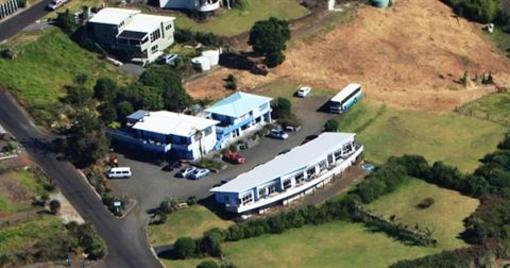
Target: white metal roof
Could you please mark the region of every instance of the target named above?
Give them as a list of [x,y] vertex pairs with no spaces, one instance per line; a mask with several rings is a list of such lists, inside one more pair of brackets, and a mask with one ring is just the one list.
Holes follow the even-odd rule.
[[188,115],[166,111],[157,111],[155,112],[151,112],[140,121],[134,124],[132,128],[134,129],[168,135],[172,134],[173,135],[188,137],[193,135],[198,130],[203,130],[211,126],[218,124],[219,122],[214,120]]
[[161,23],[164,22],[175,20],[174,17],[143,14],[138,14],[133,17],[132,22],[129,22],[123,30],[126,31],[142,32],[149,33],[160,27]]
[[356,83],[351,83],[343,89],[336,95],[330,100],[336,102],[341,102],[353,92],[357,89],[361,87],[361,85]]
[[118,25],[122,22],[124,21],[131,16],[141,13],[141,11],[139,10],[128,9],[114,8],[103,8],[95,15],[89,20],[89,22],[96,23],[109,24]]
[[294,148],[286,154],[279,155],[270,161],[258,166],[251,170],[238,176],[224,185],[211,189],[211,192],[222,192],[241,193],[255,187],[266,183],[285,175],[307,167],[309,164],[314,164],[321,159],[326,157],[326,155],[338,150],[346,143],[354,139],[355,133],[343,133],[327,132],[321,134],[315,139],[304,144]]

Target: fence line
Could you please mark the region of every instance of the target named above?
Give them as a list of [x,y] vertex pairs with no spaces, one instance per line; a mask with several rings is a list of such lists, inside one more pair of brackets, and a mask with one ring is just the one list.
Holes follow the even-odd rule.
[[19,6],[18,4],[18,0],[7,0],[6,2],[0,3],[0,21],[10,15],[14,13],[18,10]]

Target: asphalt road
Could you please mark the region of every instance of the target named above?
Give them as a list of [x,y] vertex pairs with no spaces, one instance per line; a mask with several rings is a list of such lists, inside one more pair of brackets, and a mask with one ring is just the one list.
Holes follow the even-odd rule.
[[42,1],[32,6],[28,9],[0,23],[0,42],[8,39],[12,37],[23,29],[44,16],[51,12],[45,9],[47,5],[52,1],[50,0],[42,0]]
[[100,235],[105,241],[108,247],[108,254],[105,261],[108,267],[129,268],[127,267],[140,268],[161,267],[160,263],[153,255],[147,242],[143,220],[137,217],[138,213],[132,213],[120,220],[111,215],[104,207],[93,190],[88,185],[84,179],[69,162],[58,160],[56,155],[47,148],[52,137],[41,132],[33,125],[28,117],[7,92],[0,90],[0,123],[20,141],[32,157],[57,184],[65,196],[87,222],[92,223]]

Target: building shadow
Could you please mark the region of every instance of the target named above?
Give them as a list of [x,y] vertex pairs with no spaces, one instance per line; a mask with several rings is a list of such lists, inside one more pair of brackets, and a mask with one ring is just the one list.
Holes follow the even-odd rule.
[[234,213],[226,211],[224,207],[217,203],[214,198],[214,195],[211,195],[198,201],[199,204],[205,207],[222,219],[225,220],[234,220],[238,218],[238,215]]

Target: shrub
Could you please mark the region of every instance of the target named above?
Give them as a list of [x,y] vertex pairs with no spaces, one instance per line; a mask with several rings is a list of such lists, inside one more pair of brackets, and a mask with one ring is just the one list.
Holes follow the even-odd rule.
[[428,197],[424,199],[419,203],[418,203],[416,207],[420,209],[424,209],[428,208],[434,204],[435,202],[434,198]]
[[196,268],[220,268],[220,266],[215,262],[211,260],[206,260],[208,261],[204,261],[197,265]]
[[49,208],[51,213],[53,214],[57,214],[59,211],[61,206],[60,201],[56,200],[56,199],[52,200],[51,200],[49,204]]
[[291,102],[287,99],[282,97],[278,97],[272,104],[272,116],[277,119],[283,119],[291,117],[292,112],[291,111],[292,106]]
[[191,257],[195,254],[196,249],[196,245],[194,240],[190,237],[182,237],[177,239],[174,245],[174,247],[175,253],[177,257],[183,259]]
[[338,122],[335,120],[331,119],[327,121],[324,126],[324,131],[329,132],[337,132],[338,130]]

